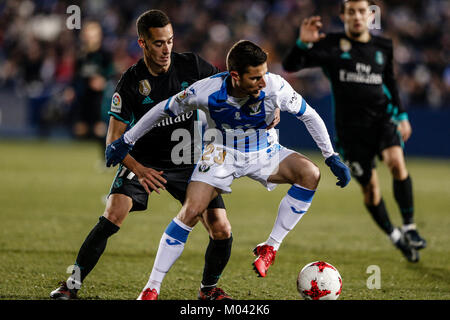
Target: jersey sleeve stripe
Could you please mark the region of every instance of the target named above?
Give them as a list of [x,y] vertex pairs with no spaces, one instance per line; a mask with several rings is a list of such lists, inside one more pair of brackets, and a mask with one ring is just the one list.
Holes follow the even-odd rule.
[[129,123],[131,122],[124,119],[115,113],[110,111],[108,111],[108,114],[112,116],[118,120],[127,124],[131,124]]
[[172,97],[170,97],[167,102],[164,108],[164,112],[167,114],[171,117],[175,117],[175,114],[169,109],[170,103],[172,99]]
[[307,50],[311,47],[307,46],[309,45],[303,42],[299,39],[297,39],[296,42],[296,46],[300,49],[305,50]]
[[306,103],[305,99],[302,98],[302,101],[301,106],[299,111],[296,115],[296,117],[299,117],[303,115],[306,109]]

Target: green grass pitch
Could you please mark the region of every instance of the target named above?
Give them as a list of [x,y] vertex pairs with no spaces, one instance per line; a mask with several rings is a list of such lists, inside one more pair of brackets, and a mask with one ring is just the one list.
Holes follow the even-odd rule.
[[[270,193],[252,179],[244,178],[234,182],[232,194],[224,196],[234,236],[232,255],[219,284],[236,299],[249,300],[294,300],[299,298],[296,288],[296,278],[300,269],[310,261],[325,260],[337,267],[343,278],[343,291],[340,299],[346,300],[450,299],[450,161],[408,157],[407,164],[414,183],[416,215],[416,221],[421,233],[428,240],[428,248],[421,251],[421,261],[415,264],[409,263],[376,226],[364,208],[359,187],[354,180],[345,190],[336,187],[334,178],[318,153],[304,151],[321,168],[322,178],[310,210],[284,241],[266,278],[257,278],[251,266],[253,259],[252,250],[255,245],[267,239],[275,219],[279,202],[289,187],[282,184]],[[102,158],[98,145],[91,143],[2,141],[0,145],[0,210],[1,214],[0,255],[0,299],[48,299],[50,291],[57,287],[58,281],[67,279],[66,269],[73,264],[81,244],[104,210],[103,198],[108,192],[116,169],[102,169]],[[83,299],[136,299],[148,279],[161,235],[169,222],[177,213],[180,205],[165,192],[160,195],[152,194],[148,211],[130,214],[119,232],[110,239],[106,250],[95,269],[86,279],[79,296]],[[202,225],[198,224],[190,235],[183,254],[166,277],[159,299],[196,299],[203,268],[204,254],[208,237]],[[392,182],[385,165],[378,165],[384,198],[392,220],[397,226],[402,222],[392,194]],[[368,266],[379,266],[381,283],[381,289],[369,289],[366,284],[372,273],[367,273]]]

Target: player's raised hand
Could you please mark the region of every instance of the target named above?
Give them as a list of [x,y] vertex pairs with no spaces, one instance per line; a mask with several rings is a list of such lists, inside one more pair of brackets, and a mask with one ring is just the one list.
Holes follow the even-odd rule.
[[299,37],[302,42],[307,43],[312,43],[317,42],[322,39],[326,36],[325,34],[320,32],[320,30],[322,27],[321,17],[319,16],[313,16],[303,20],[303,21],[300,28],[300,35]]

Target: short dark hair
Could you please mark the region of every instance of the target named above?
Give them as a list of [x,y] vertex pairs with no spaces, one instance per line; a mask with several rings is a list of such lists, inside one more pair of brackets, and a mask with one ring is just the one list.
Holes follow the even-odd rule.
[[147,39],[150,37],[149,28],[161,28],[171,23],[169,17],[162,11],[153,9],[145,12],[141,14],[138,18],[136,22],[137,32],[138,36]]
[[345,12],[345,4],[351,2],[356,2],[365,1],[370,5],[368,6],[375,5],[375,1],[371,0],[343,0],[341,1],[340,12],[341,14]]
[[267,61],[267,54],[264,50],[254,43],[250,41],[246,40],[240,40],[232,46],[227,55],[227,67],[228,71],[237,71],[240,75],[244,74],[249,66],[255,67],[260,65]]

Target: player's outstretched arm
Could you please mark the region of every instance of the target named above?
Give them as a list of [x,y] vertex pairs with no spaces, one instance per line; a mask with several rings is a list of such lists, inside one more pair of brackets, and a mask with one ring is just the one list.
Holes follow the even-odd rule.
[[268,78],[271,82],[271,85],[280,88],[275,96],[275,103],[282,111],[286,111],[294,115],[305,124],[305,126],[326,160],[327,165],[330,166],[332,172],[338,179],[337,185],[344,187],[350,182],[350,170],[345,164],[341,162],[338,155],[334,150],[326,127],[324,122],[317,112],[311,107],[308,104],[303,97],[294,90],[288,82],[281,77],[276,75],[272,75]]
[[[148,193],[153,190],[159,193],[159,188],[165,189],[164,185],[167,181],[160,175],[164,172],[159,172],[151,168],[147,168],[142,165],[131,156],[128,153],[132,146],[128,146],[124,145],[124,151],[126,154],[122,162],[128,169],[135,173],[139,181]],[[108,166],[117,161],[118,160],[113,160],[114,155],[108,155],[111,149],[111,145],[115,142],[115,147],[120,149],[121,147],[117,145],[118,141],[123,142],[122,138],[128,126],[128,124],[118,120],[111,116],[110,118],[106,140],[107,144],[107,151],[105,154]]]
[[107,145],[105,152],[106,164],[107,167],[114,166],[122,162],[126,156],[131,150],[135,142],[149,131],[154,124],[166,117],[170,117],[168,113],[164,112],[164,106],[167,102],[167,100],[159,103],[145,114],[136,124],[135,126],[122,135],[117,139]]
[[152,108],[129,130],[119,138],[108,145],[105,152],[106,162],[107,167],[114,166],[123,161],[125,157],[131,150],[136,141],[138,140],[154,127],[157,124],[167,117],[173,117],[191,110],[196,106],[195,98],[191,100],[190,96],[195,96],[195,91],[191,87],[176,95],[158,103]]
[[325,158],[325,162],[330,168],[332,172],[338,179],[337,185],[343,188],[350,182],[351,178],[350,170],[340,159],[339,155],[334,152],[331,141],[329,137],[327,129],[322,119],[314,109],[306,104],[304,113],[298,118],[303,121],[307,129],[322,152],[322,153]]

